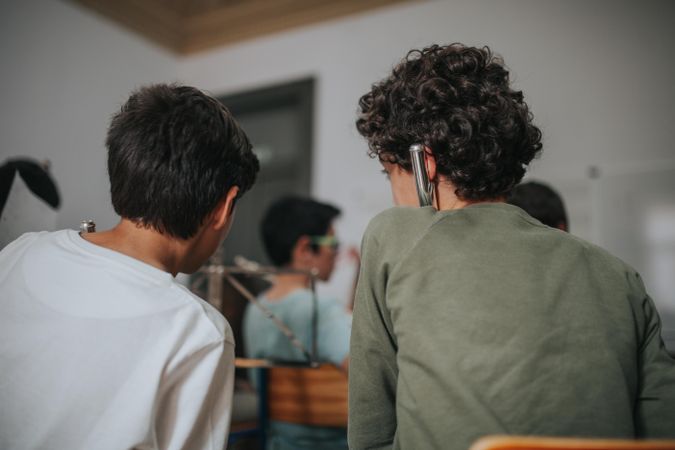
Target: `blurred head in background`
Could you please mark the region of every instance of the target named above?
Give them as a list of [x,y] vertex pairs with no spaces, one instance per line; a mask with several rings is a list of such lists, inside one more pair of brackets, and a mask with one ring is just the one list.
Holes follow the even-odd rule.
[[335,206],[308,198],[293,196],[286,196],[273,203],[265,214],[261,226],[262,237],[266,251],[271,261],[275,266],[299,270],[314,271],[318,279],[326,282],[330,277],[334,268],[339,244],[333,226],[333,222],[340,214],[340,210]]
[[507,202],[519,207],[544,224],[565,231],[569,231],[568,218],[562,198],[556,191],[549,186],[540,182],[532,181],[520,184],[513,189]]

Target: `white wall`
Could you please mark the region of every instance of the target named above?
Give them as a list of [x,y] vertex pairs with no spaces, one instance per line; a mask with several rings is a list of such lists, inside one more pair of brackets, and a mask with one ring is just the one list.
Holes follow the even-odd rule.
[[85,10],[66,2],[50,0],[10,0],[0,2],[0,147],[0,163],[9,157],[23,156],[51,160],[53,173],[62,194],[62,206],[58,214],[58,228],[77,228],[80,219],[94,218],[101,229],[115,225],[117,219],[110,205],[104,142],[109,119],[135,87],[148,82],[173,81],[178,70],[175,57]]
[[[346,214],[337,229],[346,243],[357,245],[368,219],[391,204],[389,190],[376,162],[366,158],[366,146],[353,127],[358,99],[373,82],[385,76],[409,49],[433,43],[463,42],[472,45],[488,45],[505,57],[517,86],[523,90],[544,133],[544,155],[533,166],[532,175],[549,181],[561,190],[569,205],[574,233],[592,240],[597,207],[587,172],[590,165],[600,166],[601,173],[638,173],[658,168],[675,166],[675,84],[675,26],[675,2],[650,0],[640,2],[607,0],[432,0],[396,6],[275,35],[180,59],[90,12],[64,1],[11,0],[0,2],[0,119],[0,160],[19,155],[50,159],[64,198],[58,227],[73,227],[84,217],[96,218],[100,228],[110,227],[117,220],[109,205],[104,143],[108,120],[134,87],[150,82],[172,81],[176,79],[222,95],[315,75],[317,82],[314,140],[313,194],[342,206]],[[334,292],[348,289],[350,276],[344,268],[331,286]]]
[[488,44],[508,62],[516,85],[523,90],[546,139],[543,157],[534,163],[533,174],[550,180],[585,179],[589,165],[645,163],[675,160],[675,128],[668,125],[675,117],[675,65],[673,59],[675,3],[668,1],[629,2],[595,1],[454,0],[414,3],[221,49],[179,61],[179,78],[217,93],[224,94],[312,75],[318,78],[313,193],[349,208],[345,228],[355,240],[369,217],[389,200],[385,182],[376,175],[376,165],[365,157],[366,145],[353,128],[358,97],[367,91],[371,83],[383,77],[407,50],[434,42],[445,43],[458,41],[474,45]]
[[[461,42],[472,45],[487,45],[503,56],[512,71],[512,78],[525,95],[544,134],[544,156],[535,162],[530,175],[550,181],[567,199],[574,233],[592,239],[593,215],[588,169],[591,164],[610,171],[617,167],[657,167],[674,164],[675,118],[675,64],[673,60],[675,40],[675,3],[669,0],[636,2],[608,0],[451,0],[412,3],[273,36],[183,59],[179,64],[179,76],[182,80],[221,95],[312,75],[317,78],[313,192],[316,196],[340,204],[346,212],[338,230],[346,242],[356,245],[369,218],[391,204],[388,187],[375,162],[366,158],[366,146],[353,127],[358,99],[373,82],[385,76],[407,50],[433,43]],[[346,275],[335,284],[347,287]]]

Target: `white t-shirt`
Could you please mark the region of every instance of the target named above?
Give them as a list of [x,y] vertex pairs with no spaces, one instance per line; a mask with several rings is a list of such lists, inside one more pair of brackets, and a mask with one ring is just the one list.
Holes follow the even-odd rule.
[[176,282],[170,274],[127,256],[93,244],[81,238],[75,230],[24,234],[0,252],[0,449],[213,449],[222,450],[229,427],[234,374],[234,343],[230,326],[217,311]]

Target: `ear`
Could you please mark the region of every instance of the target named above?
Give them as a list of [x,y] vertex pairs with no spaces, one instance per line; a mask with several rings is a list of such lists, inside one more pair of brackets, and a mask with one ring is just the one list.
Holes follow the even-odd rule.
[[305,261],[306,257],[311,251],[311,244],[309,236],[303,235],[298,239],[293,247],[291,257],[291,264],[298,264],[302,265]]
[[218,204],[214,210],[212,222],[213,226],[216,230],[222,229],[228,225],[234,211],[234,205],[236,197],[239,191],[239,186],[232,186],[228,191],[225,197]]
[[424,156],[424,161],[426,170],[430,181],[435,181],[437,173],[436,168],[436,163],[434,155],[428,147],[425,147]]

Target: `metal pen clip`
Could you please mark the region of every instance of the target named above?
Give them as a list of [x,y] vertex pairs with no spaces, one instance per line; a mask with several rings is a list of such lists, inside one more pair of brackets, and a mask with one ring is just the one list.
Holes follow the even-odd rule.
[[80,224],[80,233],[92,233],[96,231],[96,227],[94,221],[92,220],[82,220]]
[[425,149],[422,144],[413,144],[409,148],[413,172],[415,180],[419,201],[420,207],[432,205],[433,190],[433,186],[429,179],[424,162],[424,153]]

